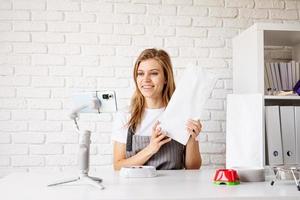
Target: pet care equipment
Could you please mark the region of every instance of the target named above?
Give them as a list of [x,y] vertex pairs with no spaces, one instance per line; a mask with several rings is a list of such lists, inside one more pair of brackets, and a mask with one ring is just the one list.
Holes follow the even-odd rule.
[[271,186],[273,186],[274,185],[276,181],[287,179],[289,179],[289,176],[292,175],[292,179],[293,179],[298,190],[299,192],[300,190],[300,177],[299,179],[300,173],[300,167],[298,166],[274,166],[273,169],[275,173],[275,178],[270,182]]
[[157,176],[157,172],[155,167],[153,166],[130,166],[126,167],[122,167],[120,171],[120,176],[127,178],[149,178]]

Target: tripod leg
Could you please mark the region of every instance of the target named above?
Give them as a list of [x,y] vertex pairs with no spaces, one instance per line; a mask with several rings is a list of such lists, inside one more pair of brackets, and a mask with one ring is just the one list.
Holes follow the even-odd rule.
[[291,172],[293,176],[296,186],[298,187],[298,182],[293,169],[291,169]]
[[273,186],[275,182],[276,181],[279,174],[279,170],[278,168],[275,174],[275,178],[271,181],[270,185]]
[[54,183],[48,185],[49,187],[58,185],[72,182],[78,181],[80,178],[78,177],[76,178],[72,178],[68,179],[60,180]]
[[97,177],[93,177],[89,176],[89,178],[91,178],[93,180],[101,183],[102,181],[102,179]]
[[96,181],[89,177],[85,177],[84,180],[86,182],[89,184],[94,186],[102,190],[104,189],[104,187],[100,182]]

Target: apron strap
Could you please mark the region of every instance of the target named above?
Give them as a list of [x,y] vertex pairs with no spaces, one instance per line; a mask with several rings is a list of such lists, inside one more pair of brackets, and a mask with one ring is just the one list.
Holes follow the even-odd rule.
[[127,151],[132,151],[132,140],[134,132],[133,131],[131,127],[129,127],[128,130],[127,135],[126,150]]

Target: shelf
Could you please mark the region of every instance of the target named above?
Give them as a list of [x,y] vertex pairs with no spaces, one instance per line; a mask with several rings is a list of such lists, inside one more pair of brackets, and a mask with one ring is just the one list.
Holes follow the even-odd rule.
[[264,33],[264,45],[279,46],[294,46],[300,43],[300,24],[292,24],[272,23],[258,23],[252,27],[257,30],[262,30]]
[[265,52],[264,46],[286,46],[291,47],[292,60],[299,62],[300,60],[300,24],[290,24],[268,23],[260,23],[254,25],[241,33],[237,36],[233,38],[233,58],[232,62],[233,66],[233,93],[237,94],[248,93],[258,93],[265,94],[264,74]]
[[[270,159],[268,141],[276,140],[272,137],[267,137],[266,132],[266,120],[268,117],[265,111],[269,109],[267,106],[279,106],[279,112],[296,107],[300,107],[300,96],[275,96],[265,95],[265,61],[270,62],[265,51],[265,46],[272,46],[272,48],[278,48],[287,47],[292,56],[285,60],[291,59],[300,63],[300,24],[260,23],[252,26],[232,39],[232,46],[233,58],[232,56],[233,74],[233,94],[228,95],[227,102],[226,131],[226,167],[236,166],[240,167],[249,166],[261,167],[265,166]],[[281,143],[294,138],[284,136],[279,139],[285,138]],[[280,119],[284,119],[286,115],[282,117],[280,112]],[[279,73],[275,71],[278,77]],[[294,123],[299,125],[298,121]],[[284,160],[285,164],[289,162]],[[294,74],[294,70],[290,70]],[[293,120],[288,121],[293,123]],[[274,61],[276,60],[274,55]]]
[[270,95],[266,95],[265,94],[264,99],[277,100],[300,100],[300,96],[276,96]]
[[276,105],[281,106],[300,106],[300,96],[273,96],[265,95],[264,98],[265,102],[265,106],[272,106]]
[[265,45],[280,46],[294,46],[300,43],[300,31],[282,31],[266,30],[264,33],[264,43]]

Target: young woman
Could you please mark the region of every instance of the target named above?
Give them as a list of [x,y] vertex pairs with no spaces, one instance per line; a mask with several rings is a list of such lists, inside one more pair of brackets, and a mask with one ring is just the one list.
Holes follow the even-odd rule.
[[186,122],[187,132],[181,134],[189,134],[190,137],[186,146],[183,145],[170,138],[163,132],[159,126],[159,118],[167,105],[175,89],[175,86],[171,61],[169,56],[164,50],[150,49],[146,49],[141,53],[136,62],[134,68],[134,78],[136,89],[131,101],[130,113],[117,113],[112,135],[112,139],[114,142],[114,169],[117,170],[124,166],[143,165],[149,165],[154,166],[158,169],[199,169],[202,161],[199,149],[199,145],[197,137],[201,131],[201,124],[199,120],[189,120]]

